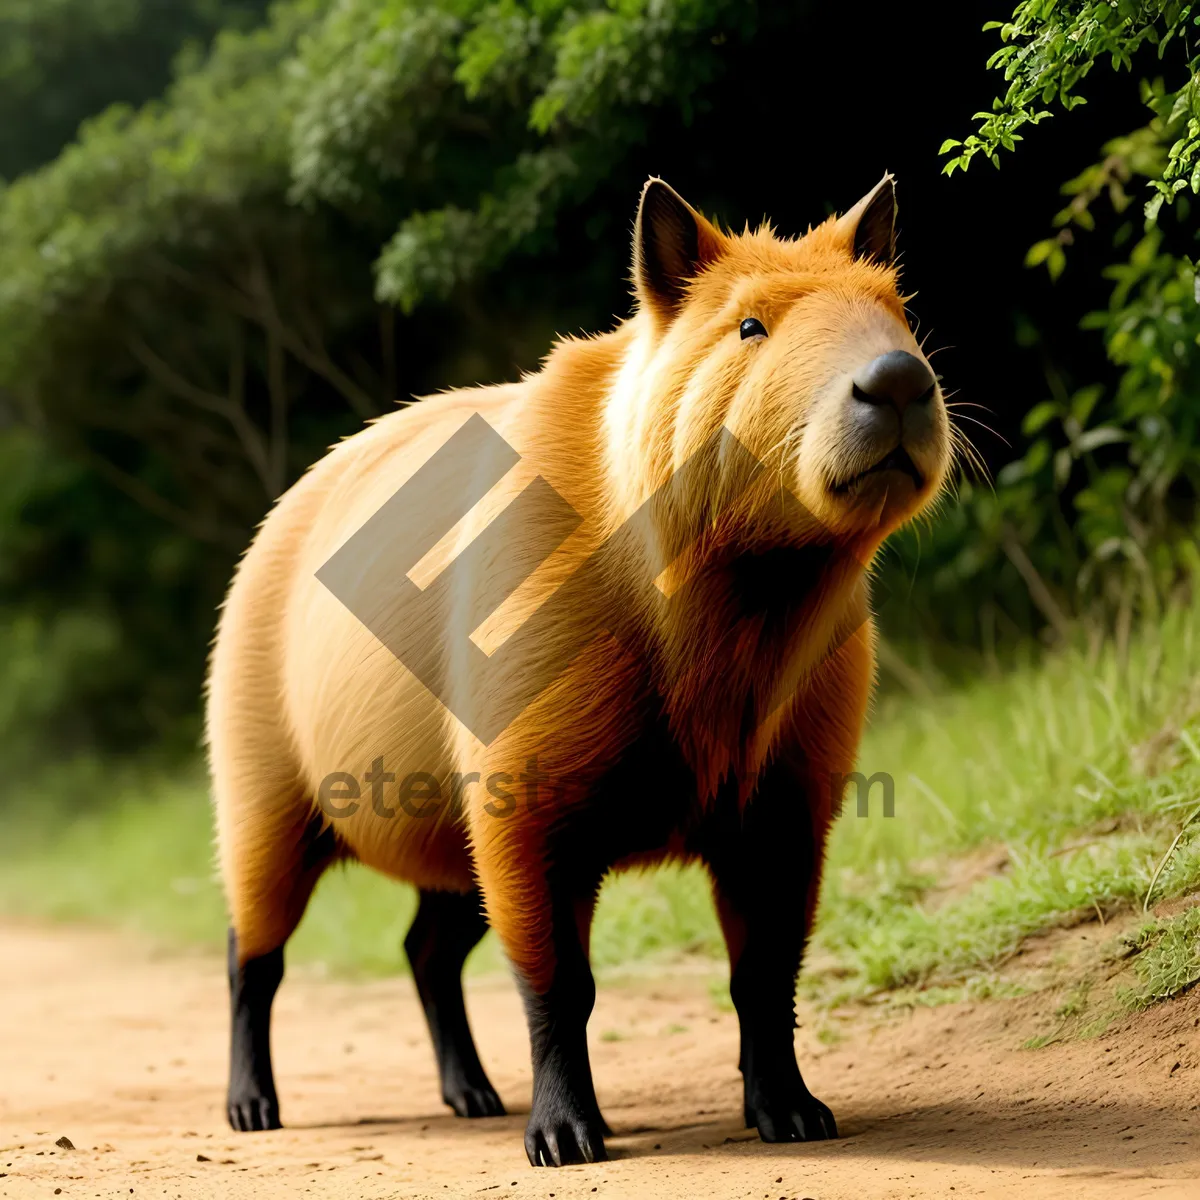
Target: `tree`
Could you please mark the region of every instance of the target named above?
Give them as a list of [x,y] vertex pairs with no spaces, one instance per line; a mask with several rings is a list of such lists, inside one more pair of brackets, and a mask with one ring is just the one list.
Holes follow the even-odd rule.
[[[214,605],[232,560],[266,507],[327,443],[394,403],[400,393],[393,312],[445,300],[517,252],[534,253],[564,203],[587,193],[644,122],[620,107],[686,96],[717,68],[709,34],[731,4],[632,5],[580,15],[564,5],[291,0],[275,6],[266,25],[222,30],[208,56],[187,56],[163,98],[136,110],[118,104],[85,123],[78,139],[48,165],[15,180],[0,198],[0,393],[7,413],[161,523],[156,534],[134,519],[143,559],[180,536],[200,604]],[[120,69],[65,93],[45,86],[76,43],[65,41],[29,56],[28,79],[9,69],[9,97],[48,96],[63,110],[84,111],[104,86],[121,95]],[[178,580],[158,581],[127,564],[126,607],[108,610],[108,642],[141,650],[147,637],[144,600],[179,615]],[[121,43],[119,62],[136,63],[158,6],[114,1],[89,13],[82,38],[110,36]],[[482,324],[463,298],[455,310],[411,323],[428,356],[404,364],[405,384],[417,384],[464,325]],[[194,684],[207,621],[187,617],[180,657],[192,665],[174,672]],[[40,595],[47,581],[32,574],[39,556],[14,555],[9,594]],[[20,10],[24,49],[69,13]],[[14,493],[11,523],[18,530],[35,487]],[[86,555],[81,567],[90,584],[101,575]],[[197,5],[191,18],[217,17],[217,7]],[[48,121],[45,145],[65,127]],[[125,662],[147,665],[143,653],[124,653]],[[134,611],[138,627],[119,631]],[[133,685],[138,670],[116,673]]]
[[223,26],[254,23],[266,8],[263,0],[10,0],[0,10],[0,178],[11,178],[54,157],[73,136],[81,121],[117,101],[136,105],[159,93],[168,81],[172,59],[186,43],[198,48]]
[[[258,25],[239,15],[203,48],[182,54],[161,96],[91,116],[71,145],[0,192],[0,418],[20,427],[9,445],[15,461],[37,461],[38,470],[16,472],[0,516],[12,553],[0,578],[0,611],[36,615],[49,645],[53,622],[77,611],[100,615],[93,661],[109,656],[112,689],[80,688],[97,720],[153,732],[194,706],[214,609],[236,555],[275,496],[331,442],[395,403],[436,388],[506,378],[535,364],[556,333],[600,328],[629,306],[627,247],[635,197],[647,174],[664,174],[736,227],[769,213],[787,234],[856,199],[889,167],[900,174],[903,236],[923,317],[962,352],[946,361],[979,402],[1032,393],[1038,366],[1011,345],[1012,300],[1021,254],[1038,229],[1028,204],[1015,203],[1064,152],[1051,135],[995,188],[939,179],[936,152],[957,106],[983,72],[965,53],[948,62],[899,5],[867,4],[850,54],[841,12],[812,0],[793,7],[729,0],[279,0]],[[1004,213],[986,238],[990,287],[978,288],[971,260],[986,213]],[[990,592],[1028,602],[1021,574],[1007,557]],[[899,60],[907,63],[904,119],[884,121]],[[857,82],[834,89],[813,62],[840,57]],[[941,20],[961,40],[979,33],[970,12],[952,10]],[[937,550],[948,561],[970,549],[974,531],[963,527]],[[1062,330],[1061,305],[1044,304],[1036,322]],[[959,606],[939,604],[938,620],[958,619]],[[163,719],[140,717],[149,694]],[[62,555],[78,567],[47,570]],[[1009,431],[1022,414],[1000,412]]]
[[[1106,141],[1100,159],[1062,187],[1069,200],[1053,220],[1057,232],[1031,246],[1026,263],[1045,266],[1053,280],[1061,277],[1079,241],[1103,224],[1126,256],[1103,271],[1112,286],[1107,308],[1086,315],[1083,325],[1100,332],[1119,376],[1112,390],[1092,384],[1071,392],[1061,386],[1024,416],[1023,431],[1032,440],[1024,456],[999,472],[999,493],[976,504],[979,523],[1011,548],[1016,525],[1022,526],[1019,544],[1031,546],[1062,597],[1054,601],[1032,562],[1026,562],[1042,587],[1044,616],[1064,610],[1115,618],[1124,636],[1136,610],[1156,614],[1163,595],[1198,566],[1194,531],[1200,496],[1200,297],[1192,255],[1197,252],[1192,197],[1200,192],[1200,54],[1193,49],[1191,27],[1200,23],[1200,7],[1177,0],[1024,0],[1008,22],[990,22],[1003,42],[988,66],[1003,72],[1008,88],[979,119],[978,132],[943,144],[949,174],[982,156],[999,167],[1002,155],[1055,112],[1077,110],[1096,83],[1095,68],[1136,74],[1149,118],[1138,130]],[[986,569],[987,555],[978,556],[977,569]]]
[[[375,261],[375,295],[408,311],[492,270],[518,247],[528,250],[572,196],[589,193],[642,124],[623,107],[686,97],[715,69],[701,36],[725,15],[729,4],[649,5],[595,11],[584,21],[562,5],[421,5],[404,1],[348,0],[329,9],[307,2],[278,5],[267,27],[248,33],[223,32],[206,64],[183,74],[163,101],[135,113],[119,107],[92,121],[53,165],[13,184],[0,207],[0,380],[28,418],[55,430],[121,489],[198,538],[238,548],[256,518],[305,463],[291,460],[292,440],[305,449],[393,403],[390,310],[374,310],[367,271],[390,222],[401,220]],[[295,440],[289,426],[306,421],[320,427]],[[354,344],[372,324],[380,344]]]

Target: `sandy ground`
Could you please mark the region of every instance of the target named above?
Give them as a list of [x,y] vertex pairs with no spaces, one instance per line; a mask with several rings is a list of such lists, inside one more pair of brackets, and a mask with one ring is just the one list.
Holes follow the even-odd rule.
[[597,1092],[614,1135],[608,1163],[550,1171],[528,1167],[520,1140],[531,1089],[527,1045],[518,999],[507,978],[473,980],[468,1001],[483,1059],[513,1116],[479,1122],[459,1121],[441,1107],[421,1013],[408,979],[351,984],[292,973],[277,1000],[275,1052],[286,1130],[234,1136],[222,1118],[227,1016],[222,964],[216,958],[163,954],[137,942],[95,932],[0,925],[0,1196],[273,1198],[277,1196],[590,1198],[615,1197],[761,1198],[1022,1197],[1200,1197],[1200,989],[1095,1039],[1023,1051],[1021,1044],[1047,1012],[1030,999],[949,1006],[883,1018],[865,1011],[838,1021],[842,1040],[822,1046],[806,1019],[797,1038],[807,1081],[836,1113],[844,1137],[830,1144],[766,1146],[740,1127],[735,1019],[712,1002],[707,975],[686,969],[602,985],[591,1029]]

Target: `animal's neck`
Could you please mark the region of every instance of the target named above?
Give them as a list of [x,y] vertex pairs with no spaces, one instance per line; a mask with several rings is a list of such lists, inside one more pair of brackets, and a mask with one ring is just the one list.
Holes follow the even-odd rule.
[[797,700],[824,661],[868,619],[864,566],[837,545],[828,542],[733,552],[700,568],[659,611],[654,633],[655,687],[665,700],[672,727],[699,779],[701,796],[712,795],[722,779],[734,774],[742,788],[751,790]]

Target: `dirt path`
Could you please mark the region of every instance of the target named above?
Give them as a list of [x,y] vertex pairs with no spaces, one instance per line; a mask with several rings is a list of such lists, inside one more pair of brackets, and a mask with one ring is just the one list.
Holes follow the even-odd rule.
[[[409,980],[345,984],[292,974],[277,1000],[276,1058],[287,1129],[272,1134],[232,1135],[221,1116],[227,1009],[221,965],[215,958],[156,954],[141,944],[93,932],[0,926],[0,1196],[266,1198],[302,1195],[372,1199],[386,1197],[656,1197],[850,1200],[901,1197],[1200,1196],[1200,994],[1194,993],[1093,1041],[1019,1050],[1036,1014],[1027,1001],[950,1006],[883,1021],[864,1013],[847,1021],[837,1046],[821,1046],[805,1024],[798,1037],[809,1084],[835,1109],[844,1137],[833,1144],[765,1147],[740,1127],[735,1020],[711,1001],[707,977],[687,972],[602,986],[591,1029],[598,1095],[614,1132],[609,1163],[551,1171],[529,1169],[520,1143],[529,1094],[528,1052],[518,999],[507,979],[473,981],[468,998],[482,1056],[514,1116],[480,1123],[456,1120],[438,1103],[431,1052]],[[55,1147],[65,1134],[77,1149]]]

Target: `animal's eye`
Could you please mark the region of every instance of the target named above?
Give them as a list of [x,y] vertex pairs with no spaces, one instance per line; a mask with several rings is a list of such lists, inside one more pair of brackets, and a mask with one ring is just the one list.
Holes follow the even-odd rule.
[[741,322],[740,327],[740,335],[742,340],[767,336],[767,331],[762,323],[759,319],[752,317],[748,317]]

